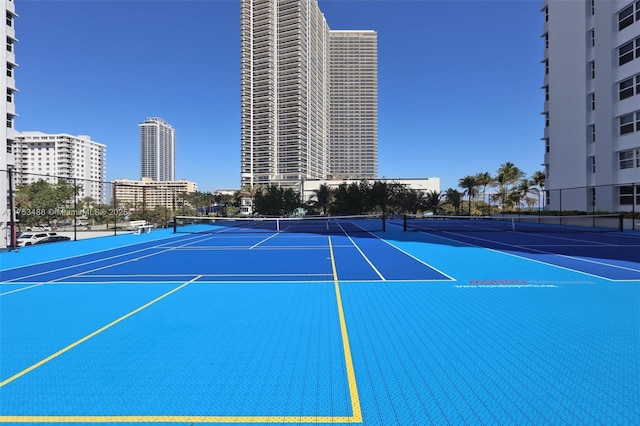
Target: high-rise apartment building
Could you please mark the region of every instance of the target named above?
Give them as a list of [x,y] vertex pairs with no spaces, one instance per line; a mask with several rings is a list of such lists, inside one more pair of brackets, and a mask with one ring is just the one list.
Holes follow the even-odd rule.
[[373,31],[330,31],[330,151],[330,176],[334,178],[351,179],[376,179],[377,172],[377,33]]
[[609,1],[584,0],[576,1],[545,0],[543,4],[544,23],[543,38],[545,44],[543,62],[545,71],[543,87],[545,94],[544,111],[545,125],[544,129],[547,208],[554,210],[609,211],[630,211],[640,206],[640,0],[623,0]]
[[[363,158],[375,164],[366,166],[362,162],[350,173],[359,174],[353,178],[373,177],[360,174],[364,170],[377,172],[377,155],[360,155],[353,151],[361,148],[360,141],[349,126],[362,126],[360,133],[377,133],[377,114],[373,129],[364,129],[371,121],[365,120],[356,112],[349,110],[350,114],[340,114],[339,106],[356,105],[355,98],[366,92],[377,92],[377,87],[368,86],[362,91],[354,82],[361,77],[377,84],[377,59],[367,64],[362,73],[342,60],[354,52],[362,53],[376,36],[374,31],[365,31],[368,42],[351,43],[339,35],[334,36],[318,6],[317,0],[241,0],[241,185],[273,183],[295,186],[305,179],[324,179],[332,175],[332,158],[342,159],[347,151],[343,150],[332,156],[332,134],[342,143],[354,142],[350,158]],[[341,98],[333,99],[332,84],[338,82],[340,78],[353,80],[354,84],[338,86],[337,92]],[[377,136],[365,148],[377,150]],[[332,45],[339,49],[332,68]],[[332,80],[331,69],[343,76]],[[341,172],[345,167],[341,165],[335,170]],[[376,74],[373,80],[369,79],[371,72]],[[337,131],[331,133],[335,121]],[[351,33],[354,42],[357,31]],[[373,107],[377,113],[377,98]]]
[[158,181],[170,181],[175,180],[175,130],[167,122],[160,118],[151,117],[147,118],[145,122],[139,124],[141,163],[141,178],[149,178]]
[[6,100],[2,105],[4,106],[2,115],[6,115],[6,126],[0,126],[0,231],[2,235],[0,242],[0,247],[5,247],[7,243],[8,225],[11,221],[11,215],[9,207],[9,170],[15,166],[14,145],[15,138],[14,121],[16,114],[14,99],[16,90],[14,71],[17,66],[15,58],[15,48],[17,40],[15,33],[15,22],[17,16],[13,0],[5,0],[6,25],[0,26],[3,30],[3,37],[6,41],[2,63],[5,64],[5,75],[2,79]]
[[93,199],[95,203],[102,204],[107,203],[106,183],[106,145],[91,140],[90,136],[84,135],[75,136],[68,134],[51,134],[35,131],[16,132],[16,139],[14,147],[16,168],[14,175],[15,185],[27,185],[42,180],[55,185],[61,178],[80,187],[78,195],[80,199],[89,197]]

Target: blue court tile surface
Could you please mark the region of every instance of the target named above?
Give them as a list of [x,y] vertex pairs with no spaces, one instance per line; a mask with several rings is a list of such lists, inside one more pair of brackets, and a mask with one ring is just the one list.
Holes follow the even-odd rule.
[[174,234],[164,231],[34,247],[0,254],[0,424],[148,424],[152,425],[237,424],[491,425],[640,424],[640,234],[629,233],[552,235],[514,233],[404,232],[397,226],[388,226],[386,232],[323,234],[238,233]]

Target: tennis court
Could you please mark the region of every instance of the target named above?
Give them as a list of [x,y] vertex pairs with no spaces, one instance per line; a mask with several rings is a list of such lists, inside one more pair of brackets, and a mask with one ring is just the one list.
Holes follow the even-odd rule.
[[241,223],[185,223],[176,234],[170,230],[36,246],[0,254],[0,423],[227,424],[336,424],[397,425],[416,424],[639,424],[640,416],[640,232],[554,232],[550,230],[478,229],[478,222],[455,228],[434,228],[425,222],[407,229],[406,218],[388,218],[382,225],[358,220],[300,228],[285,220],[274,225]]

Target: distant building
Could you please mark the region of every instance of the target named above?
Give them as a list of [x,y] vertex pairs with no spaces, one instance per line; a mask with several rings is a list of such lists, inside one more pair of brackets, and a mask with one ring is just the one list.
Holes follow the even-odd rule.
[[354,179],[375,178],[377,171],[377,33],[373,31],[331,31],[318,5],[317,0],[241,0],[241,185],[277,184],[283,187],[295,188],[304,179],[327,179],[333,174]]
[[123,179],[115,180],[111,182],[112,196],[112,200],[115,200],[117,207],[124,207],[132,210],[152,209],[158,206],[166,207],[171,210],[178,210],[184,203],[184,195],[190,193],[197,192],[197,186],[195,182],[183,180],[163,181],[156,181],[149,178],[144,178],[138,181]]
[[15,23],[17,15],[15,11],[15,3],[11,1],[4,1],[6,18],[5,25],[0,25],[2,32],[1,38],[6,41],[6,49],[1,49],[3,57],[1,63],[5,65],[5,71],[1,79],[4,89],[1,93],[6,93],[5,107],[6,115],[6,126],[0,126],[0,228],[3,238],[0,239],[0,248],[7,246],[7,226],[11,220],[9,205],[9,175],[7,171],[15,166],[14,145],[15,138],[14,121],[16,114],[14,98],[17,91],[14,73],[17,66],[15,55],[15,49],[17,42],[15,31]]
[[150,117],[145,122],[139,123],[140,143],[141,173],[141,178],[149,178],[158,181],[171,181],[175,180],[175,161],[176,141],[175,130],[167,122],[160,118]]
[[99,204],[105,204],[107,200],[105,184],[106,172],[106,145],[91,140],[90,136],[84,135],[74,136],[66,133],[50,134],[37,131],[16,132],[14,148],[15,160],[15,172],[14,177],[16,185],[26,185],[42,180],[55,184],[61,179],[66,179],[68,183],[81,186],[78,196],[81,199],[89,197]]
[[[390,183],[394,183],[406,186],[409,189],[421,191],[424,194],[431,191],[440,192],[440,178],[436,177],[430,177],[428,178],[387,178],[375,179],[375,181],[380,181]],[[314,197],[315,193],[322,185],[326,185],[333,190],[337,189],[340,185],[345,184],[359,183],[362,180],[335,179],[330,180],[305,180],[303,183],[303,193],[302,197],[304,202],[310,201]]]
[[640,2],[636,0],[598,1],[574,1],[544,0],[542,10],[544,22],[542,36],[545,44],[543,56],[545,100],[543,110],[545,124],[543,140],[545,144],[544,164],[546,175],[545,187],[547,208],[553,210],[608,211],[632,211],[640,208]]
[[330,119],[329,174],[330,178],[353,179],[376,179],[378,170],[378,117],[377,86],[377,33],[373,31],[341,31],[331,30],[329,34]]

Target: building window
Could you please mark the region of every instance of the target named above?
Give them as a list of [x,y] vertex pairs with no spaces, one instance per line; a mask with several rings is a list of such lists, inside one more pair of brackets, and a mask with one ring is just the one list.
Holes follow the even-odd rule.
[[590,107],[593,112],[595,109],[595,93],[590,93],[589,97],[590,99]]
[[6,127],[9,128],[13,128],[13,117],[14,116],[7,114],[6,123]]
[[619,66],[623,65],[631,61],[636,58],[640,57],[640,37],[627,43],[618,48],[619,56]]
[[548,7],[545,7],[544,10],[545,18],[545,22],[548,22],[549,20],[549,14]]
[[590,69],[590,73],[591,79],[595,79],[595,61],[590,61],[589,65]]
[[591,47],[595,47],[595,30],[593,29],[591,30],[590,31],[590,35]]
[[7,77],[12,77],[13,75],[13,65],[7,63],[7,73],[6,71]]
[[13,15],[11,13],[7,12],[6,15],[6,24],[8,27],[12,27],[13,21]]
[[550,121],[549,111],[544,113],[545,117],[545,127],[549,127]]
[[[619,205],[632,205],[634,200],[634,185],[630,185],[624,186],[619,187]],[[635,186],[636,190],[635,199],[635,204],[640,204],[640,187]]]
[[550,60],[546,59],[543,61],[545,68],[545,74],[549,74],[549,61]]
[[591,14],[592,16],[595,15],[595,0],[591,0],[590,4]]
[[619,117],[619,130],[621,135],[632,133],[635,131],[640,131],[640,112],[636,112],[628,114]]
[[619,100],[621,100],[640,94],[640,74],[635,76],[624,80],[619,83]]
[[549,37],[548,33],[546,33],[543,35],[545,42],[545,48],[548,49],[549,47]]
[[13,50],[13,40],[9,38],[7,38],[7,50],[8,52],[12,52]]
[[596,172],[596,161],[595,156],[590,156],[589,159],[590,157],[591,172],[594,173]]
[[545,150],[547,153],[550,152],[550,147],[549,140],[547,137],[545,140]]
[[13,91],[11,89],[7,89],[7,102],[12,103],[13,101]]
[[639,0],[625,8],[618,13],[618,29],[619,31],[631,25],[636,21],[640,21],[640,0]]
[[596,139],[595,124],[591,124],[589,127],[590,131],[590,139],[591,143],[595,143]]
[[619,169],[627,169],[636,167],[640,167],[640,147],[635,149],[627,150],[619,152]]

